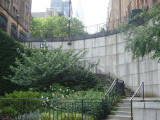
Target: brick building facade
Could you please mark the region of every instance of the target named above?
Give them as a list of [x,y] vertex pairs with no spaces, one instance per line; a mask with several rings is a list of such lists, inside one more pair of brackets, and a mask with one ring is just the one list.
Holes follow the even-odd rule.
[[152,7],[156,1],[160,2],[160,0],[115,0],[117,1],[113,0],[110,0],[109,3],[110,3],[109,6],[109,16],[107,21],[110,21],[109,28],[107,29],[112,29],[117,28],[120,23],[124,23],[124,22],[128,21],[128,19],[131,14],[134,10],[138,10],[137,11],[141,9],[142,7],[146,9],[152,8]]
[[32,0],[0,0],[0,28],[1,28],[5,31],[10,35],[15,38],[25,38],[26,36],[26,34],[28,34],[30,30],[30,26],[31,10],[31,4]]

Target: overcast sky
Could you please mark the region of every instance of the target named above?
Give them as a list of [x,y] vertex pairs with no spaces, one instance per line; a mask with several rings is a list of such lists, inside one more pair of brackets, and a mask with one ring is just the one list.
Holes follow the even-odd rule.
[[[105,16],[107,16],[108,0],[72,0],[73,10],[73,12],[77,11],[79,14],[80,19],[82,20],[85,25],[86,26],[93,25],[106,22],[107,17]],[[32,0],[32,12],[45,12],[46,10],[50,5],[50,0]]]

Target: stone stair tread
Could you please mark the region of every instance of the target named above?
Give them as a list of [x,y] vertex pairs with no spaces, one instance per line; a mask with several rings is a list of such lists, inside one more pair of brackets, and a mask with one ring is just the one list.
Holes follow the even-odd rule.
[[130,113],[132,112],[124,111],[111,111],[114,112],[125,113]]
[[131,108],[129,107],[114,107],[117,108]]
[[131,117],[128,115],[107,115],[109,116],[122,117]]

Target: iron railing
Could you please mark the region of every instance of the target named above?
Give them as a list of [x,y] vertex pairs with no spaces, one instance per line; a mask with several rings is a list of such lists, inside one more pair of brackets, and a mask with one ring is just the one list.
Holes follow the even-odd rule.
[[143,101],[144,99],[144,82],[142,82],[132,97],[129,101],[131,102],[131,120],[133,120],[133,115],[132,110],[133,112],[133,106],[132,105],[134,97],[136,96],[142,86],[142,91]]
[[110,106],[108,107],[112,108],[113,104],[117,101],[118,94],[120,96],[124,96],[125,95],[124,90],[124,81],[116,79],[115,79],[110,87],[105,95],[105,99],[108,101]]
[[[91,120],[100,120],[103,115],[105,115],[105,110],[104,110],[107,103],[105,100],[101,99],[69,99],[71,100],[63,99],[0,99],[0,119],[3,120],[40,120],[38,119],[45,120]],[[100,113],[96,111],[100,111],[103,110],[101,114],[97,114]]]

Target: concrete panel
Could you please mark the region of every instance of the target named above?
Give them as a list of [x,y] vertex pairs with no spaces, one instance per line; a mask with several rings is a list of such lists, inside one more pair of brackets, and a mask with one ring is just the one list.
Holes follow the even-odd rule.
[[32,42],[32,48],[40,48],[40,42]]
[[136,87],[139,86],[138,75],[139,74],[132,74],[134,75],[130,75],[130,76],[132,80],[132,86]]
[[120,76],[124,76],[126,72],[125,68],[125,64],[121,64],[120,66],[119,64],[118,71],[118,75]]
[[137,70],[136,63],[128,63],[128,74],[133,74],[138,73]]
[[[160,85],[152,85],[153,89],[152,87],[153,91],[153,96],[159,96],[160,94]],[[160,107],[159,106],[159,108],[160,108]]]
[[151,61],[150,59],[150,70],[153,71],[158,69],[158,65],[159,65],[155,60]]
[[94,57],[98,57],[99,56],[98,53],[98,47],[96,48],[91,49],[93,50],[92,55]]
[[100,62],[99,60],[99,66],[105,67],[105,62],[106,64],[105,59],[105,57],[99,57]]
[[63,46],[62,42],[54,42],[54,48],[59,48],[62,44]]
[[146,71],[146,66],[145,61],[140,61],[139,64],[140,65],[139,69],[140,67],[139,72],[141,73],[145,73]]
[[126,41],[124,41],[125,37],[125,34],[123,33],[118,33],[117,36],[117,43],[121,43]]
[[125,55],[123,54],[119,54],[117,55],[118,63],[116,64],[124,64],[125,62],[124,58],[125,60]]
[[112,55],[112,46],[108,46],[107,48],[106,46],[106,55]]
[[153,89],[152,85],[147,85],[149,86],[145,85],[144,88],[145,96],[146,96],[150,97],[148,96],[152,97],[153,95]]
[[109,35],[111,36],[107,36],[106,39],[106,45],[111,45],[116,44],[116,35]]
[[160,120],[160,110],[157,110],[157,120]]
[[106,56],[106,66],[110,66],[113,65],[112,61],[113,63],[113,56],[109,55],[111,56]]
[[103,56],[104,58],[105,54],[105,47],[99,47],[98,52],[98,56],[102,57]]
[[98,39],[95,38],[93,39],[93,43],[92,47],[98,47]]
[[84,49],[84,40],[79,40],[81,41],[74,41],[73,45],[74,44],[73,48],[74,46],[74,49]]
[[87,58],[92,58],[92,49],[86,49],[87,52],[86,57]]
[[132,53],[130,52],[125,52],[125,63],[131,63],[132,61]]
[[101,37],[99,38],[95,38],[98,39],[98,45],[99,47],[104,46],[105,46],[105,37]]
[[118,43],[117,46],[117,53],[124,53],[125,51],[125,43]]
[[151,76],[151,80],[154,82],[151,82],[155,85],[156,84],[160,84],[160,81],[158,79],[158,71],[157,70],[155,71],[150,72]]
[[112,55],[117,54],[116,49],[116,45],[112,45],[110,46],[106,46],[106,55]]
[[83,47],[87,48],[85,49],[92,48],[92,43],[93,39],[86,39],[85,42],[85,46]]

